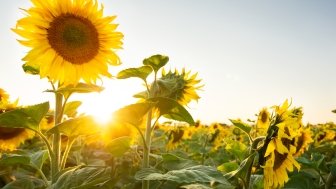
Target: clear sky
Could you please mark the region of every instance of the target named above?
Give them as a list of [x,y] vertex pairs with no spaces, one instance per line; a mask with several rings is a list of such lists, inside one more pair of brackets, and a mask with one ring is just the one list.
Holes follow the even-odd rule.
[[[111,73],[115,74],[125,68],[139,66],[144,58],[157,53],[168,55],[170,59],[168,67],[186,68],[199,73],[199,77],[203,79],[204,86],[199,102],[190,105],[190,111],[194,117],[208,123],[213,122],[228,122],[228,118],[255,118],[254,114],[264,107],[280,104],[287,98],[292,100],[294,106],[302,106],[304,111],[304,121],[314,123],[332,121],[336,122],[336,115],[330,112],[336,108],[336,1],[330,0],[290,0],[268,1],[256,0],[252,1],[234,0],[171,0],[167,1],[159,0],[101,0],[105,8],[104,15],[118,15],[116,21],[119,25],[119,31],[124,32],[124,49],[118,52],[124,64],[118,67],[111,67]],[[27,0],[7,0],[1,2],[0,13],[1,22],[0,29],[0,86],[11,94],[12,99],[20,98],[20,103],[26,105],[42,102],[47,100],[53,101],[53,95],[41,92],[50,87],[46,80],[41,80],[36,76],[31,76],[24,73],[21,68],[22,63],[21,59],[28,50],[16,41],[17,36],[9,29],[15,26],[16,20],[24,16],[23,12],[18,8],[28,8],[32,4]],[[104,80],[105,91],[100,94],[80,95],[74,98],[85,100],[81,110],[91,114],[109,115],[113,110],[133,102],[132,94],[142,90],[141,82],[135,79],[128,80]]]

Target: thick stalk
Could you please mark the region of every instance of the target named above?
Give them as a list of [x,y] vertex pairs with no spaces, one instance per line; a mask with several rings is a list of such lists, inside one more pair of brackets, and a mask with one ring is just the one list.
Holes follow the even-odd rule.
[[[145,144],[146,148],[144,148],[143,153],[143,168],[149,168],[149,157],[151,146],[151,129],[152,111],[151,109],[148,113],[147,118],[147,124],[145,134]],[[149,189],[149,181],[143,180],[142,183],[142,189]]]
[[[52,161],[52,168],[51,172],[52,176],[52,183],[55,183],[56,181],[56,176],[60,169],[60,164],[61,146],[61,136],[57,128],[56,131],[54,135],[53,136],[53,150],[55,155]],[[55,126],[61,123],[63,115],[62,112],[63,107],[62,106],[63,102],[63,98],[62,94],[58,93],[55,93],[56,102],[55,103]]]

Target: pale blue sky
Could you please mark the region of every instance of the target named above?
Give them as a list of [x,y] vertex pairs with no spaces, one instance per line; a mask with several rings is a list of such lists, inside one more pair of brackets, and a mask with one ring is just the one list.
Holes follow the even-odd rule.
[[[336,114],[331,113],[331,109],[336,109],[336,10],[336,1],[330,0],[285,0],[277,1],[207,0],[132,0],[101,0],[105,8],[105,15],[118,15],[116,21],[119,25],[119,31],[124,32],[124,49],[118,52],[124,64],[118,67],[111,67],[112,74],[116,74],[119,70],[129,67],[139,66],[143,58],[159,53],[170,56],[169,68],[186,68],[199,73],[199,77],[203,79],[204,91],[200,92],[201,99],[196,103],[190,104],[190,111],[196,119],[200,119],[207,123],[216,121],[221,122],[228,122],[228,118],[252,118],[263,107],[282,103],[287,98],[292,99],[295,106],[303,106],[304,112],[304,120],[314,123],[319,122],[336,121]],[[35,76],[25,75],[21,69],[21,59],[28,50],[17,43],[15,39],[19,37],[9,30],[23,14],[18,7],[27,8],[31,5],[28,0],[10,0],[1,2],[0,15],[2,22],[0,29],[0,49],[1,53],[0,74],[0,86],[8,91],[14,99],[19,97],[21,104],[31,104],[48,100],[52,101],[52,95],[41,92],[49,87],[46,80],[40,80]],[[82,110],[94,114],[98,112],[108,113],[117,108],[132,102],[132,94],[142,89],[140,81],[132,80],[123,81],[104,80],[105,91],[101,94],[83,95],[77,97],[85,101]]]

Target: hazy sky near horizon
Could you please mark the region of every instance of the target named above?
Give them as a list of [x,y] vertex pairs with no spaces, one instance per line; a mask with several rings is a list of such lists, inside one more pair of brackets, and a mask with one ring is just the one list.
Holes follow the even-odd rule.
[[[303,106],[305,122],[314,123],[332,121],[336,122],[336,115],[330,112],[336,108],[336,1],[330,0],[296,0],[266,1],[258,0],[252,1],[234,0],[171,0],[167,1],[159,0],[101,0],[105,8],[104,15],[117,15],[115,22],[119,24],[118,30],[124,33],[124,49],[118,52],[123,64],[117,67],[111,67],[110,72],[114,75],[124,68],[140,66],[143,59],[151,55],[160,53],[170,56],[168,68],[184,68],[197,72],[205,85],[200,94],[201,98],[198,103],[192,103],[189,108],[194,118],[207,122],[228,122],[229,118],[253,119],[255,114],[262,108],[280,104],[286,99],[292,99],[294,106]],[[21,68],[22,63],[21,58],[29,51],[15,40],[19,37],[10,30],[16,25],[16,20],[24,16],[23,12],[18,8],[29,8],[31,4],[28,0],[10,0],[2,2],[0,9],[0,16],[2,20],[0,27],[0,49],[1,53],[0,74],[0,87],[8,91],[13,99],[19,98],[21,104],[25,105],[48,101],[53,101],[53,95],[41,92],[49,87],[48,82],[37,77],[25,74]],[[91,114],[99,113],[107,115],[118,108],[133,102],[132,94],[142,90],[141,82],[135,79],[123,80],[111,80],[105,79],[103,84],[106,89],[100,94],[80,95],[76,96],[71,100],[80,99],[85,101],[81,110]]]

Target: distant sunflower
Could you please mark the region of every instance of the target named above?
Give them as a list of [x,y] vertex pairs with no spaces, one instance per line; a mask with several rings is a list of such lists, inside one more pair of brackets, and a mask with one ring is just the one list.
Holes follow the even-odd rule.
[[256,123],[258,133],[262,134],[266,134],[268,128],[270,124],[270,120],[271,120],[269,111],[266,109],[268,108],[264,108],[259,112],[258,116],[257,125]]
[[310,130],[310,128],[300,128],[300,133],[297,137],[296,136],[294,140],[294,144],[296,147],[296,151],[294,155],[296,157],[302,155],[304,152],[310,146],[308,145],[314,141],[312,138],[312,134]]
[[180,73],[176,70],[174,72],[170,71],[167,74],[165,70],[162,71],[162,76],[158,81],[158,86],[159,86],[157,94],[161,97],[165,97],[173,99],[180,103],[182,105],[186,105],[193,100],[197,100],[196,101],[200,98],[198,94],[197,95],[197,90],[200,90],[203,86],[204,85],[200,85],[201,80],[197,78],[197,73],[191,75],[191,72],[186,72],[184,68]]
[[176,129],[171,130],[168,135],[168,141],[166,145],[166,149],[168,150],[172,150],[178,147],[178,145],[182,142],[183,138],[183,137],[185,133],[184,129],[178,128],[174,128]]
[[115,49],[121,49],[122,43],[123,33],[116,32],[117,24],[110,23],[116,18],[113,16],[103,17],[103,8],[98,9],[98,5],[97,1],[89,0],[32,0],[33,5],[30,9],[26,10],[27,16],[17,21],[16,28],[12,30],[25,39],[19,41],[22,45],[32,48],[23,59],[26,65],[38,69],[41,78],[47,78],[53,82],[59,81],[63,85],[72,84],[77,84],[81,78],[88,83],[94,82],[102,76],[111,76],[108,70],[108,64],[112,65],[116,65],[120,64],[120,60],[115,53]]
[[6,91],[0,88],[0,105],[4,103],[7,103],[9,99],[9,96]]

